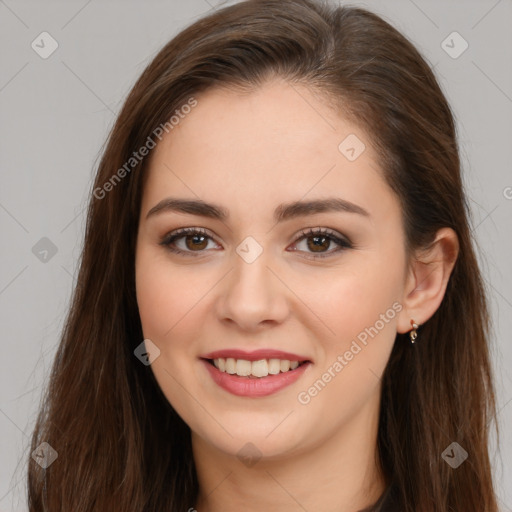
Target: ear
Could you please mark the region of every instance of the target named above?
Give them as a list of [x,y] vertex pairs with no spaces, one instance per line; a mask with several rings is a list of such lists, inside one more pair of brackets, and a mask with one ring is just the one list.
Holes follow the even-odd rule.
[[403,308],[398,318],[397,329],[399,333],[405,333],[411,331],[411,320],[420,325],[430,319],[439,307],[444,296],[448,282],[459,252],[459,244],[457,235],[452,228],[442,228],[437,232],[434,242],[426,249],[418,251],[412,258],[406,279],[402,304]]

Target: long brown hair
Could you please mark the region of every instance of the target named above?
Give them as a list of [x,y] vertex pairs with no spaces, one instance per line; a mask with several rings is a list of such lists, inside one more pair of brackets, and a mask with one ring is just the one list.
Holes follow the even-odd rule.
[[[134,256],[144,174],[149,158],[125,166],[158,126],[164,125],[193,96],[215,86],[254,88],[276,75],[319,92],[353,122],[366,130],[379,154],[384,176],[401,201],[408,251],[427,246],[441,227],[454,228],[461,248],[443,300],[435,315],[420,328],[418,342],[413,346],[399,333],[383,377],[378,446],[379,459],[393,490],[394,510],[405,512],[497,512],[488,451],[488,429],[497,412],[489,354],[489,319],[483,283],[473,248],[468,205],[464,195],[453,114],[432,71],[415,47],[389,24],[375,14],[356,7],[336,7],[311,0],[248,0],[215,12],[186,28],[163,48],[145,70],[130,93],[111,132],[101,160],[89,204],[86,231],[77,285],[33,436],[31,450],[46,441],[58,454],[58,459],[45,469],[29,458],[28,492],[30,511],[184,511],[196,504],[198,485],[191,448],[190,430],[164,397],[150,370],[133,355],[143,338],[135,295]],[[443,460],[442,452],[455,441],[468,453],[468,459],[455,470]]]

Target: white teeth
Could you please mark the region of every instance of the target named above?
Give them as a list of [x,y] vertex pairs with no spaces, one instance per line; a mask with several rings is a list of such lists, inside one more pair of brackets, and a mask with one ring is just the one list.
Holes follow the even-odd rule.
[[230,374],[235,374],[236,372],[236,360],[232,358],[227,358],[225,364],[225,372],[229,373]]
[[281,360],[280,363],[280,370],[281,372],[285,372],[289,370],[290,368],[290,361],[288,360]]
[[222,372],[230,374],[235,374],[239,376],[246,377],[250,376],[259,378],[286,372],[296,369],[301,364],[297,361],[274,359],[265,359],[254,361],[250,361],[241,359],[227,358],[218,358],[213,360],[213,364]]
[[281,367],[281,361],[278,359],[270,359],[268,362],[268,373],[271,374],[276,374],[280,373]]
[[236,374],[240,376],[249,376],[251,373],[252,366],[251,362],[246,360],[238,359],[236,362]]
[[269,365],[265,359],[262,360],[254,361],[253,360],[251,367],[251,373],[253,376],[260,377],[264,377],[268,375],[269,373]]

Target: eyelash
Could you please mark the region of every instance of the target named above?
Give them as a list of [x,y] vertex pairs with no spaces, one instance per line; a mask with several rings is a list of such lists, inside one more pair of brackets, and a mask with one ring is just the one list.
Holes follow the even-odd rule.
[[[310,228],[300,232],[299,237],[294,243],[295,244],[310,237],[319,236],[326,237],[340,246],[338,249],[324,253],[312,253],[306,258],[315,259],[329,257],[342,251],[353,247],[350,241],[346,238],[341,238],[334,232],[328,229],[314,228]],[[214,240],[203,228],[182,228],[177,231],[167,234],[159,244],[165,247],[170,251],[177,254],[188,255],[195,257],[199,256],[205,250],[197,251],[184,251],[172,246],[175,241],[186,236],[197,235],[201,235]]]

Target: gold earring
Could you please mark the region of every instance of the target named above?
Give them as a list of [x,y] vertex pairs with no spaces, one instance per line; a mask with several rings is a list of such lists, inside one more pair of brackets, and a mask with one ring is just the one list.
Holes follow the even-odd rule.
[[409,333],[410,339],[413,344],[417,338],[417,330],[419,326],[415,323],[413,319],[411,319],[411,323],[412,329]]

